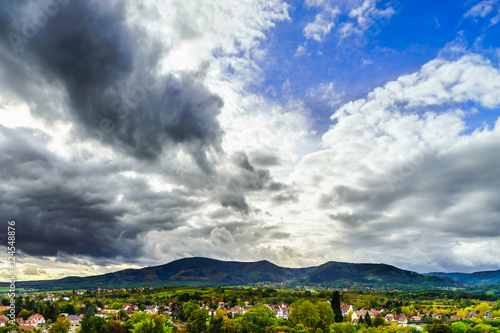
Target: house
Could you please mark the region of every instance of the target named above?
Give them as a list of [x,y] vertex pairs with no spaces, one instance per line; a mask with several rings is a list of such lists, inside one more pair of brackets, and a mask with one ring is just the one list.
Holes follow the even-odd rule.
[[9,320],[9,318],[8,317],[4,315],[0,315],[0,327],[5,326],[6,324]]
[[341,303],[341,308],[342,314],[343,316],[348,315],[348,314],[350,311],[354,311],[354,308],[350,305]]
[[362,309],[360,310],[359,310],[353,313],[355,314],[352,315],[356,314],[356,318],[362,317],[364,318],[367,312],[367,310]]
[[101,312],[105,314],[113,314],[113,315],[118,313],[119,310],[109,309],[102,309],[102,311]]
[[289,307],[287,304],[284,304],[280,305],[274,305],[271,309],[277,317],[280,317],[284,319],[288,319],[289,311]]
[[36,326],[28,325],[20,325],[18,328],[18,329],[23,330],[36,329]]
[[467,320],[468,319],[475,318],[478,316],[477,313],[473,312],[470,312],[470,313],[466,315]]
[[29,325],[36,326],[40,326],[45,324],[46,323],[45,318],[41,315],[37,313],[32,315],[26,320],[24,324]]
[[[241,308],[240,306],[235,306],[228,310],[228,312],[229,312],[233,314],[233,315],[238,314],[242,314],[246,312],[245,308]],[[267,307],[272,310],[266,303],[266,305]]]
[[127,315],[130,315],[139,310],[139,308],[135,305],[129,304],[125,304],[123,307],[124,310]]
[[407,324],[407,318],[406,314],[402,313],[401,314],[396,316],[395,318],[395,322],[396,321],[399,323],[403,324]]
[[80,323],[80,318],[78,316],[74,315],[69,315],[65,318],[69,320],[70,320],[72,326],[73,325],[79,325]]
[[453,321],[459,321],[463,319],[459,316],[457,315],[453,315],[449,318]]
[[489,320],[491,319],[491,316],[489,311],[484,311],[483,314],[484,319]]
[[156,305],[150,305],[152,306],[147,306],[146,310],[144,311],[147,313],[158,313],[158,306]]
[[410,320],[416,322],[421,322],[421,318],[418,316],[412,316]]
[[441,315],[434,313],[432,315],[433,320],[434,319],[439,319],[437,320],[441,319]]
[[394,322],[395,320],[395,318],[393,314],[390,313],[385,316],[385,320],[389,322]]
[[15,320],[19,325],[23,325],[24,323],[24,319],[21,317],[16,317]]
[[106,314],[102,312],[99,312],[95,314],[95,316],[103,318],[107,315]]

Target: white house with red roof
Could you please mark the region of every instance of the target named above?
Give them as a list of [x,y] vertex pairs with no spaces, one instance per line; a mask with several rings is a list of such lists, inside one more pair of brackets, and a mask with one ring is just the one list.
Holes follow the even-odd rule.
[[30,325],[39,326],[43,325],[46,323],[45,319],[42,315],[38,314],[34,314],[27,319],[24,324],[26,325]]
[[158,313],[158,306],[156,305],[150,305],[152,306],[147,306],[146,310],[144,311],[147,313]]
[[0,315],[0,327],[5,326],[8,321],[11,320],[8,317],[4,315]]

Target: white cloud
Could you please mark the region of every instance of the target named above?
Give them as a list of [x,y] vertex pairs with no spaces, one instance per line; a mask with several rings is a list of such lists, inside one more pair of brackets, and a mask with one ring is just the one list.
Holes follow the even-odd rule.
[[329,9],[317,14],[314,21],[310,23],[308,23],[304,29],[304,36],[308,39],[313,39],[319,42],[322,42],[330,32],[335,25],[334,19],[341,13],[337,8],[333,9]]
[[[323,137],[324,150],[305,156],[295,170],[290,179],[300,191],[299,201],[309,218],[329,226],[333,251],[355,261],[391,262],[399,266],[422,270],[472,269],[468,263],[475,262],[475,269],[500,266],[500,260],[490,255],[491,248],[482,248],[480,244],[493,244],[499,240],[498,223],[500,212],[494,203],[498,194],[496,189],[500,181],[495,166],[495,158],[500,150],[500,119],[492,129],[477,130],[469,135],[462,134],[466,127],[464,116],[476,110],[458,110],[454,106],[474,100],[484,108],[497,109],[500,101],[495,92],[499,89],[500,73],[488,60],[478,55],[467,55],[454,61],[436,59],[423,66],[419,72],[401,77],[375,89],[365,98],[348,103],[339,108],[332,117],[335,123]],[[461,255],[443,257],[443,253],[457,253]],[[457,240],[462,244],[459,248],[454,247]],[[355,247],[358,251],[347,251]]]
[[294,55],[294,57],[299,57],[303,55],[307,54],[305,46],[301,45],[299,45]]
[[464,17],[484,17],[490,13],[493,9],[493,6],[496,2],[496,0],[485,0],[475,5],[468,11],[464,15]]
[[[340,41],[352,36],[357,37],[362,36],[365,38],[371,39],[387,26],[392,16],[402,9],[400,3],[393,3],[384,9],[377,9],[377,1],[373,0],[339,1],[326,0],[324,1],[307,1],[306,5],[311,8],[319,8],[320,12],[315,17],[313,22],[308,23],[304,30],[304,36],[309,39],[312,38],[319,42],[324,41],[327,35],[336,27],[336,34]],[[341,14],[346,15],[339,22]],[[328,18],[334,14],[332,19]]]

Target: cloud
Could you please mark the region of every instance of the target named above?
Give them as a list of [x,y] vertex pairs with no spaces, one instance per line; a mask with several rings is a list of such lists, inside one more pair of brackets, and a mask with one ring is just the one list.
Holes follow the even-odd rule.
[[303,29],[304,35],[307,39],[313,39],[319,42],[322,42],[330,32],[335,25],[334,19],[341,13],[337,8],[332,9],[328,9],[316,15],[314,21],[307,24],[305,28]]
[[[0,152],[2,188],[0,217],[18,222],[17,236],[24,241],[18,255],[40,264],[49,273],[35,277],[30,267],[21,275],[25,278],[53,278],[59,274],[88,274],[77,267],[93,264],[93,273],[102,272],[104,266],[126,263],[124,267],[164,263],[165,255],[147,256],[147,238],[156,233],[176,235],[179,229],[187,234],[208,236],[207,229],[222,230],[241,218],[245,226],[262,226],[261,211],[253,202],[286,189],[273,172],[287,167],[288,161],[297,159],[297,142],[306,142],[308,122],[300,106],[272,104],[258,96],[241,92],[240,84],[254,76],[253,60],[258,56],[256,41],[275,21],[287,19],[286,5],[278,2],[260,7],[247,4],[247,10],[232,6],[214,7],[218,2],[204,3],[204,9],[181,2],[171,2],[167,11],[160,3],[138,8],[133,2],[103,4],[91,1],[66,3],[23,44],[24,52],[16,53],[8,39],[1,42],[2,73],[0,83],[4,88],[1,98]],[[1,11],[0,29],[6,33],[14,32],[23,37],[23,21],[42,11],[27,2],[19,2],[6,7]],[[240,17],[207,22],[206,8],[216,15],[232,16],[237,12]],[[234,65],[236,78],[229,80],[219,72],[229,63]],[[54,261],[72,262],[70,271],[54,271]],[[177,15],[182,12],[198,21],[189,26]],[[196,243],[177,255],[197,255]],[[158,17],[159,13],[175,16],[175,20]],[[214,59],[213,50],[218,50],[224,55]],[[138,12],[152,20],[138,20]],[[182,50],[195,44],[196,52]],[[254,245],[264,237],[251,238]],[[249,52],[248,57],[239,57],[240,52]],[[149,25],[153,21],[171,23]],[[25,95],[26,86],[33,93]],[[240,258],[251,258],[249,252]]]
[[[244,0],[237,7],[231,2],[150,1],[60,2],[57,13],[46,13],[47,22],[40,21],[28,39],[26,24],[42,10],[27,0],[8,4],[0,13],[0,29],[4,36],[12,32],[23,38],[24,53],[12,48],[9,38],[0,41],[0,164],[0,219],[17,221],[21,278],[32,279],[94,274],[130,267],[156,265],[187,256],[208,256],[220,259],[243,260],[266,259],[292,267],[320,264],[328,260],[384,262],[416,270],[462,270],[495,268],[500,263],[492,253],[498,252],[498,181],[499,125],[495,115],[499,107],[500,73],[496,63],[453,42],[413,74],[404,74],[382,85],[377,83],[368,94],[357,90],[349,102],[343,83],[328,76],[306,87],[303,101],[291,94],[291,79],[279,83],[287,98],[276,100],[262,92],[269,86],[266,67],[273,56],[265,43],[277,22],[290,21],[288,5],[282,1]],[[305,39],[295,55],[305,55],[311,39],[321,42],[376,34],[401,9],[392,2],[307,0],[306,5],[314,18],[299,28],[298,34]],[[329,129],[320,137],[313,125],[321,111],[332,115]],[[468,119],[485,115],[494,120],[487,126],[476,125]],[[374,63],[364,69],[380,67],[376,58],[368,59]]]
[[475,5],[468,11],[464,14],[464,17],[476,17],[481,16],[479,17],[484,17],[490,13],[493,9],[493,6],[496,2],[496,0],[485,0],[487,1],[482,1]]
[[[81,139],[95,138],[139,159],[156,160],[165,149],[183,149],[191,154],[200,167],[208,171],[207,151],[220,151],[222,130],[216,118],[223,104],[222,99],[208,90],[197,77],[201,73],[193,72],[182,72],[177,75],[164,75],[153,69],[158,67],[158,57],[152,55],[166,51],[154,39],[140,38],[139,32],[125,24],[125,15],[123,6],[111,3],[99,6],[94,2],[71,2],[59,8],[59,13],[50,19],[47,24],[38,29],[38,34],[25,45],[26,51],[19,55],[12,52],[7,42],[3,43],[4,73],[2,83],[7,77],[14,78],[3,89],[16,95],[18,99],[32,104],[32,113],[51,121],[71,119]],[[43,92],[49,88],[63,88],[58,102],[69,112],[62,115],[56,113],[50,105],[54,97]],[[31,7],[18,2],[5,9],[7,14],[30,17]],[[16,28],[4,15],[2,29],[6,34]],[[25,84],[32,88],[33,94],[25,95]],[[141,40],[141,48],[136,44]]]
[[[499,180],[494,158],[500,151],[500,120],[491,128],[478,129],[471,134],[464,134],[466,111],[457,110],[455,106],[475,102],[490,112],[497,109],[500,103],[494,92],[500,82],[500,72],[486,59],[478,55],[470,54],[455,60],[436,59],[424,65],[419,72],[404,76],[375,89],[364,98],[344,104],[331,116],[335,123],[323,136],[324,150],[304,157],[292,176],[296,186],[304,191],[300,202],[304,205],[304,198],[327,216],[335,227],[334,248],[345,255],[366,261],[390,261],[402,267],[412,267],[423,270],[433,267],[439,270],[457,269],[470,270],[474,262],[474,269],[495,267],[500,263],[489,255],[492,243],[498,236],[498,219],[500,212],[495,202]],[[484,259],[464,248],[480,249],[475,244],[489,243],[489,249],[483,249]],[[460,253],[460,255],[445,258],[442,253]],[[356,248],[359,253],[346,253],[346,249]]]

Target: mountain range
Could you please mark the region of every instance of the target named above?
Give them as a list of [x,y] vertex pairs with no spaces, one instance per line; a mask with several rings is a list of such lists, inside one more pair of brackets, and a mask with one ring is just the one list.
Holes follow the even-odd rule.
[[500,270],[493,271],[485,271],[470,273],[449,273],[433,272],[424,275],[432,275],[442,277],[450,278],[461,283],[473,286],[477,286],[494,285],[500,284]]
[[[368,287],[386,290],[418,290],[442,288],[462,288],[477,282],[494,281],[498,284],[499,271],[496,272],[497,280],[489,279],[467,278],[467,274],[457,275],[442,273],[429,274],[425,275],[384,264],[361,264],[337,262],[332,261],[321,265],[303,268],[288,268],[278,266],[266,260],[254,262],[223,261],[207,258],[196,257],[176,260],[163,265],[138,269],[128,269],[96,276],[80,277],[68,277],[56,280],[26,281],[17,281],[17,288],[41,290],[61,290],[84,289],[94,290],[98,288],[107,289],[129,287],[190,286],[237,286],[262,284],[266,283],[291,287],[318,286],[334,288],[363,288]],[[8,283],[0,283],[0,287],[5,287]]]

